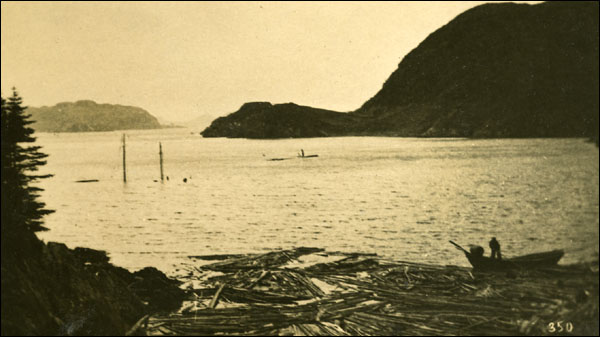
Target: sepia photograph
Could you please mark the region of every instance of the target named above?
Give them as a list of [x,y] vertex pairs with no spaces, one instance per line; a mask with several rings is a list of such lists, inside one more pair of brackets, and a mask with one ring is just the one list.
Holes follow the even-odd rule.
[[248,336],[599,336],[599,1],[1,1],[1,335]]

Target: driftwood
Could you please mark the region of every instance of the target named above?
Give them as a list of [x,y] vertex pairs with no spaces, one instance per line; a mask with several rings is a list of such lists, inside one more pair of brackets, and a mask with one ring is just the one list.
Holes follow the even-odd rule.
[[[572,334],[598,334],[598,265],[560,266],[532,271],[522,270],[511,273],[489,273],[473,272],[470,268],[428,265],[401,261],[388,261],[373,255],[333,253],[326,253],[319,249],[300,248],[300,249],[225,258],[211,256],[217,263],[202,266],[190,265],[189,272],[180,280],[198,284],[202,280],[200,288],[192,289],[194,307],[184,312],[150,317],[146,331],[149,335],[340,335],[551,335],[551,322],[561,321],[563,328],[568,321]],[[289,267],[300,260],[309,261],[311,257],[326,261],[300,267]],[[216,309],[217,300],[223,303]]]
[[218,303],[219,297],[225,286],[225,284],[222,284],[217,291],[213,297],[209,305],[209,308],[214,309]]
[[147,325],[150,315],[145,315],[140,319],[131,327],[129,331],[127,331],[125,335],[127,336],[131,336],[135,335],[146,325]]

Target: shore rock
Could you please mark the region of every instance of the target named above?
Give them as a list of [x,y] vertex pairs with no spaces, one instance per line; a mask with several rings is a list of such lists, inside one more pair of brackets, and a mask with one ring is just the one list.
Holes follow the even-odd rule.
[[[123,335],[135,322],[148,313],[172,310],[177,300],[179,304],[185,295],[176,284],[159,271],[131,273],[123,268],[113,266],[104,252],[86,248],[69,249],[63,244],[51,242],[47,244],[39,243],[40,250],[28,256],[13,254],[2,255],[2,335]],[[165,296],[169,296],[169,301],[165,300]],[[145,286],[139,288],[136,284]]]

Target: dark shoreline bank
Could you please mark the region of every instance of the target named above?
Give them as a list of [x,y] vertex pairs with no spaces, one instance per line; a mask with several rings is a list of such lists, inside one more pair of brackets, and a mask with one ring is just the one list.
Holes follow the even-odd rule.
[[177,310],[186,294],[178,288],[179,282],[168,278],[156,268],[148,267],[133,273],[123,268],[112,265],[105,252],[86,248],[68,249],[65,244],[52,242],[46,244],[31,237],[21,252],[3,250],[2,259],[2,281],[1,335],[123,335],[145,314]]

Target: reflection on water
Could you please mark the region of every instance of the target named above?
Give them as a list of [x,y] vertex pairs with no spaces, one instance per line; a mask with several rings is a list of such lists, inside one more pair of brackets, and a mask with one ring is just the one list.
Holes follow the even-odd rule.
[[[566,248],[565,262],[591,259],[598,254],[599,192],[598,149],[580,139],[518,139],[484,140],[378,138],[370,137],[272,140],[204,139],[184,129],[127,132],[127,185],[122,182],[120,136],[119,132],[59,134],[40,134],[38,140],[50,157],[44,170],[56,175],[42,182],[44,201],[57,212],[47,217],[47,225],[51,230],[40,235],[44,240],[65,242],[69,247],[82,246],[107,250],[116,264],[133,269],[153,265],[169,272],[189,255],[254,252],[299,246],[313,246],[342,251],[371,252],[397,259],[425,262],[466,265],[466,259],[447,242],[452,239],[462,244],[477,243],[486,247],[490,236],[496,236],[502,245],[503,255],[510,256],[557,248]],[[161,185],[157,141],[163,144],[165,174],[170,179]],[[269,158],[295,157],[301,147],[307,154],[318,153],[318,158],[294,158],[282,161],[268,161]],[[95,183],[74,183],[80,179],[100,179]]]

